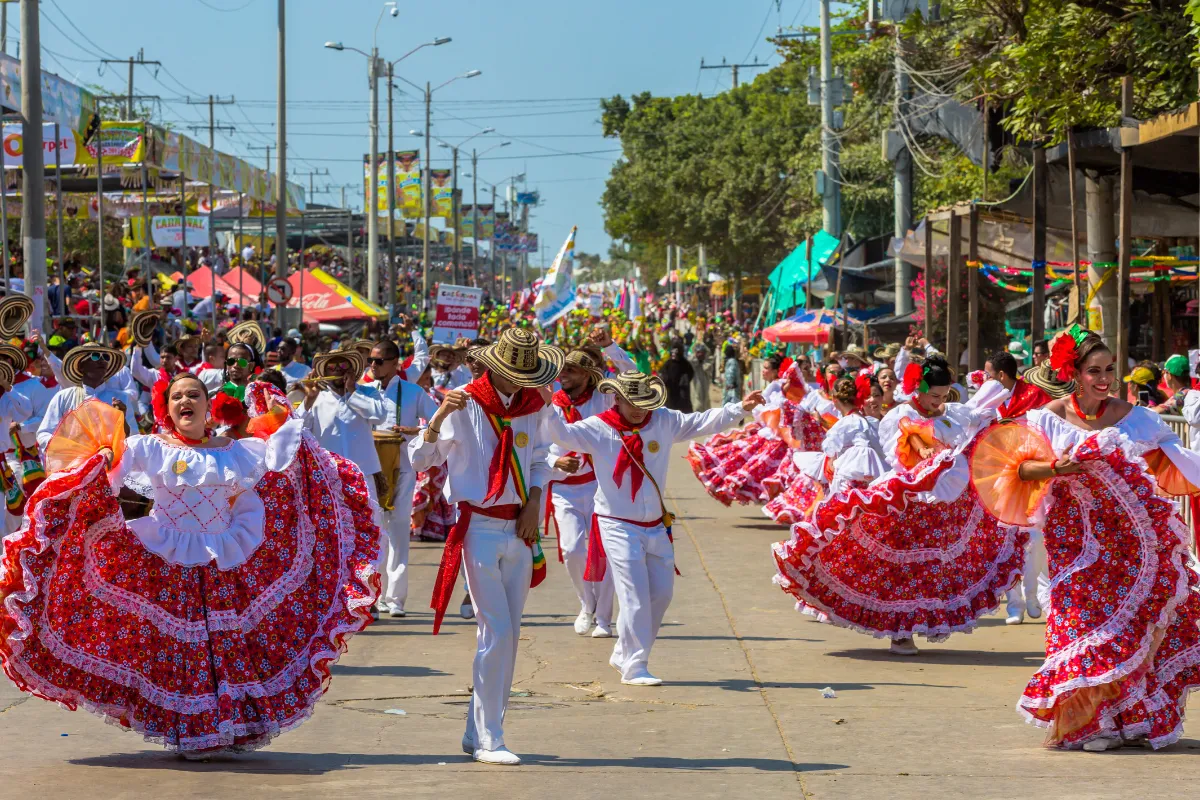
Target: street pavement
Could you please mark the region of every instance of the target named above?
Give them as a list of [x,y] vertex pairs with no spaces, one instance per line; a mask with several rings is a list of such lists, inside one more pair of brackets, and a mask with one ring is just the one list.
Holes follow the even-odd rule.
[[1062,753],[1043,749],[1041,732],[1025,724],[1013,709],[1022,687],[1041,661],[1043,625],[1034,622],[1007,628],[1000,613],[985,619],[977,632],[923,647],[917,658],[890,657],[885,643],[809,620],[795,612],[789,598],[772,584],[771,543],[787,534],[753,507],[727,509],[707,497],[685,463],[681,446],[667,486],[668,503],[678,513],[674,541],[681,578],[649,666],[667,684],[658,688],[623,687],[607,661],[612,641],[578,637],[571,626],[578,609],[552,541],[547,543],[550,577],[529,595],[505,740],[526,762],[516,769],[473,764],[460,750],[474,647],[474,623],[452,617],[435,639],[427,604],[441,547],[414,543],[409,618],[381,620],[355,639],[335,670],[331,689],[309,722],[258,752],[207,763],[187,762],[82,712],[72,713],[0,684],[0,798],[286,797],[603,798],[625,795],[665,798],[1024,798],[1190,797],[1200,741],[1188,738],[1161,753],[1130,749],[1104,754]]

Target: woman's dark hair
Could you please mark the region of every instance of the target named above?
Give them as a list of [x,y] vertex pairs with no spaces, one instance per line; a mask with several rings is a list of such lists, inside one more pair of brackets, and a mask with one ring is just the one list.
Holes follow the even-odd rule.
[[726,343],[723,350],[724,358],[728,359],[732,358],[737,359],[737,349],[732,343]]
[[287,388],[285,376],[278,370],[270,369],[264,371],[255,377],[254,380],[271,384],[286,394]]
[[778,371],[783,362],[785,357],[782,352],[776,352],[769,356],[766,360],[767,365],[773,370]]
[[1110,348],[1106,344],[1100,335],[1092,331],[1088,331],[1085,335],[1081,342],[1078,343],[1076,350],[1077,355],[1074,365],[1077,371],[1082,369],[1083,365],[1090,356],[1094,353],[1103,351],[1111,353]]
[[857,405],[857,388],[855,380],[849,377],[840,377],[834,384],[832,391],[832,395],[834,399],[844,404],[852,406]]
[[946,359],[940,355],[931,355],[926,358],[922,366],[924,380],[930,387],[939,386],[950,386],[953,382],[953,375]]

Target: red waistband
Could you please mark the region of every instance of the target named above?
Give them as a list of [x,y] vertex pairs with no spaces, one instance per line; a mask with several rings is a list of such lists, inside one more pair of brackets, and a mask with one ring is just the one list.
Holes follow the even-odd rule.
[[460,514],[468,508],[472,514],[477,514],[491,518],[506,520],[515,520],[519,515],[521,508],[520,504],[501,504],[484,507],[476,506],[465,501],[461,501],[457,505]]
[[566,478],[561,480],[555,480],[551,483],[555,485],[580,485],[595,482],[596,479],[594,470],[585,474],[573,474]]

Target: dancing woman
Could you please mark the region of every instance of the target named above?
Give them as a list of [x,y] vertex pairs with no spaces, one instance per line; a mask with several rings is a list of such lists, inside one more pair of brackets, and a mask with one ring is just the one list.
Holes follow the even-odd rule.
[[830,429],[822,441],[821,450],[813,452],[797,451],[791,455],[795,470],[784,492],[764,506],[764,513],[781,524],[792,525],[807,517],[822,497],[835,494],[848,487],[864,488],[887,470],[878,438],[880,386],[864,374],[852,378],[845,377],[838,379],[833,388],[833,398],[842,416]]
[[[46,449],[51,474],[29,500],[24,528],[4,539],[0,568],[0,661],[6,674],[23,691],[74,709],[81,707],[186,755],[205,757],[219,750],[253,750],[306,720],[330,683],[330,667],[346,649],[347,639],[370,623],[369,609],[379,591],[374,569],[379,539],[362,474],[356,466],[320,448],[296,419],[242,441],[212,436],[205,423],[210,405],[206,386],[191,373],[181,373],[161,387],[154,406],[163,434],[124,437],[120,411],[90,399],[65,418]],[[149,517],[126,521],[111,488],[123,484],[156,501]]]
[[775,581],[798,601],[801,611],[810,606],[828,616],[833,623],[892,641],[891,652],[903,656],[917,653],[911,638],[918,633],[933,641],[945,640],[952,632],[971,632],[979,617],[994,610],[1021,572],[1026,534],[1015,526],[1002,525],[985,510],[971,484],[967,457],[977,432],[995,418],[994,406],[1008,395],[993,381],[976,395],[976,407],[946,402],[953,376],[944,358],[934,356],[906,368],[903,390],[912,398],[889,413],[878,426],[884,454],[895,468],[864,489],[850,486],[820,502],[810,517],[793,525],[791,539],[773,546],[778,572]]
[[1181,737],[1186,694],[1200,684],[1200,608],[1196,574],[1188,567],[1187,532],[1174,504],[1160,494],[1194,494],[1200,484],[1200,456],[1186,449],[1155,412],[1109,395],[1116,382],[1114,356],[1097,334],[1074,326],[1054,339],[1050,363],[1062,381],[1077,380],[1076,393],[1027,413],[1029,446],[1014,448],[997,489],[1011,487],[1032,507],[1039,502],[1051,581],[1046,636],[1046,660],[1027,685],[1017,708],[1032,724],[1048,729],[1048,745],[1097,751],[1143,741],[1158,749]]

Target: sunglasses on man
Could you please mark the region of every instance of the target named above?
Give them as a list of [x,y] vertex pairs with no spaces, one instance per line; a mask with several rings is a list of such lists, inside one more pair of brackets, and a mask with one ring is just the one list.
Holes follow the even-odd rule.
[[388,359],[381,358],[371,357],[367,359],[369,365],[374,366],[380,366],[390,361],[397,360],[394,358],[386,358]]

